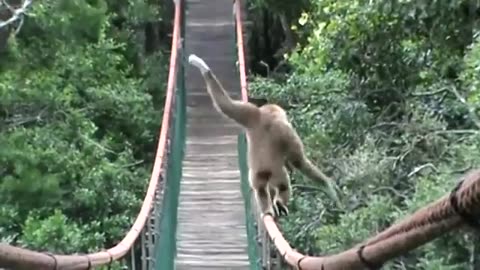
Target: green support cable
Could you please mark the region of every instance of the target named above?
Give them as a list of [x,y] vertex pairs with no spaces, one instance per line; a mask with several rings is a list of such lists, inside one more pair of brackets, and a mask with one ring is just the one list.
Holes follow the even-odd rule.
[[[235,13],[233,13],[233,23],[234,21],[233,28],[234,28],[233,30],[235,34],[234,35],[234,41],[233,47],[236,49],[234,54],[233,57],[234,68],[239,72],[239,66],[236,65],[236,61],[238,60],[238,41],[237,43],[238,38],[236,32],[237,23],[236,20]],[[235,1],[234,4],[235,6]]]
[[182,8],[181,13],[181,29],[180,33],[182,46],[181,44],[181,57],[179,74],[180,78],[179,85],[180,89],[182,89],[181,94],[182,102],[183,100],[182,112],[184,119],[183,137],[185,142],[186,136],[186,97],[185,74],[185,70],[186,62],[183,60],[187,57],[185,53],[185,31],[186,19],[187,1],[185,0],[181,0],[181,4]]
[[[253,212],[250,185],[248,181],[248,169],[246,153],[246,148],[247,144],[245,134],[243,133],[238,136],[237,146],[238,152],[239,167],[241,176],[241,186],[242,196],[244,200],[246,223],[248,251],[248,255],[250,267],[251,270],[261,270],[261,263],[259,259],[256,238],[256,229],[254,224],[256,216]],[[236,31],[237,23],[235,15],[233,13],[234,27],[233,31],[235,32],[234,39],[234,46],[236,49],[234,56],[234,63],[238,60],[238,39]],[[240,67],[234,64],[234,68],[239,72],[240,71]]]
[[164,188],[164,194],[161,214],[160,225],[159,240],[156,244],[155,251],[156,270],[171,270],[175,269],[176,246],[176,237],[180,184],[182,177],[182,163],[184,156],[184,151],[186,136],[186,101],[185,78],[184,55],[184,41],[185,9],[182,7],[181,35],[182,41],[182,46],[178,52],[178,68],[176,81],[175,104],[173,115],[172,136],[169,155]]
[[251,195],[250,186],[248,180],[248,167],[246,153],[246,148],[247,144],[245,134],[243,133],[238,136],[238,154],[239,166],[241,178],[241,189],[244,201],[245,212],[246,220],[246,225],[248,245],[248,256],[251,270],[261,270],[260,262],[258,256],[258,252],[256,240],[256,230],[254,225],[255,217],[251,203]]

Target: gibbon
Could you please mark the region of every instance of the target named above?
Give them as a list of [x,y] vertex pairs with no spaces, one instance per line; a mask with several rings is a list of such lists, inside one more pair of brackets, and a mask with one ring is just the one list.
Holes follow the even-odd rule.
[[289,175],[286,167],[290,165],[299,170],[309,178],[320,183],[327,184],[327,193],[339,206],[339,201],[337,195],[334,182],[317,168],[305,155],[303,143],[289,121],[286,113],[280,106],[273,104],[254,104],[237,100],[232,100],[210,68],[202,59],[192,53],[189,57],[189,63],[199,69],[206,84],[207,90],[217,111],[241,125],[246,132],[247,144],[247,161],[249,169],[249,183],[254,192],[255,198],[262,214],[270,214],[275,217],[288,215],[287,203],[290,197],[291,189]]

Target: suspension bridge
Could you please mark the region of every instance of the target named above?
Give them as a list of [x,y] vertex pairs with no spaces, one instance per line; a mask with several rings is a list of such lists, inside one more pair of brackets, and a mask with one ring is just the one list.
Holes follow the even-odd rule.
[[473,170],[462,177],[457,187],[450,193],[360,244],[342,253],[320,257],[306,256],[293,249],[283,237],[272,216],[259,217],[251,198],[247,175],[245,136],[235,124],[215,111],[210,100],[199,72],[186,64],[185,58],[192,52],[205,59],[234,98],[248,100],[244,44],[245,34],[244,1],[208,0],[177,0],[175,4],[174,22],[168,81],[164,111],[155,160],[145,199],[132,227],[114,247],[89,254],[58,255],[46,252],[29,250],[5,244],[0,244],[0,269],[57,270],[102,269],[160,269],[164,270],[181,269],[252,269],[317,269],[332,270],[375,269],[387,261],[422,245],[447,232],[466,225],[479,226],[480,205],[480,170]]

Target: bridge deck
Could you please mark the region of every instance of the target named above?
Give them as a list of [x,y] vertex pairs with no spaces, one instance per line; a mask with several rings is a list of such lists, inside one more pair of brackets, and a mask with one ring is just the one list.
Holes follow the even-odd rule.
[[[176,269],[249,269],[244,207],[241,191],[237,155],[237,135],[240,129],[231,120],[227,119],[214,110],[199,71],[190,65],[187,68],[186,82],[187,90],[187,139],[185,157],[183,164],[183,178],[181,183],[180,192],[177,237],[177,246]],[[193,53],[204,59],[234,98],[239,98],[240,93],[239,77],[235,67],[236,52],[235,45],[235,32],[232,11],[233,0],[187,0],[187,7],[185,41],[187,55]]]

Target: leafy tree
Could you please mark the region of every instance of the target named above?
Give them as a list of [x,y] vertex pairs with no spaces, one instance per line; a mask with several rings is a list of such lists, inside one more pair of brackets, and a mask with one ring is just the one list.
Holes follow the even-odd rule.
[[[162,7],[142,1],[62,0],[58,1],[34,1],[19,34],[10,33],[7,50],[0,55],[0,164],[0,195],[2,202],[0,209],[0,239],[19,245],[39,250],[61,253],[88,252],[114,245],[122,238],[140,209],[153,160],[157,134],[161,117],[166,75],[166,58],[160,49],[145,56],[143,44],[135,47],[137,37]],[[124,21],[121,26],[116,20],[120,17]],[[143,65],[138,65],[137,59],[142,59]]]
[[[302,39],[285,60],[291,68],[290,74],[270,74],[268,78],[257,76],[251,79],[250,89],[254,95],[266,96],[269,100],[288,106],[288,112],[305,143],[309,154],[341,187],[345,210],[336,209],[317,188],[298,174],[294,174],[290,217],[280,221],[287,238],[295,247],[307,253],[328,254],[344,250],[384,229],[392,223],[452,190],[458,177],[468,169],[479,165],[480,129],[478,97],[480,77],[478,72],[480,61],[478,33],[478,5],[473,1],[444,2],[440,1],[312,1],[291,26]],[[468,232],[454,232],[388,263],[384,269],[467,269],[478,264],[478,245]],[[277,9],[290,8],[278,4]]]

